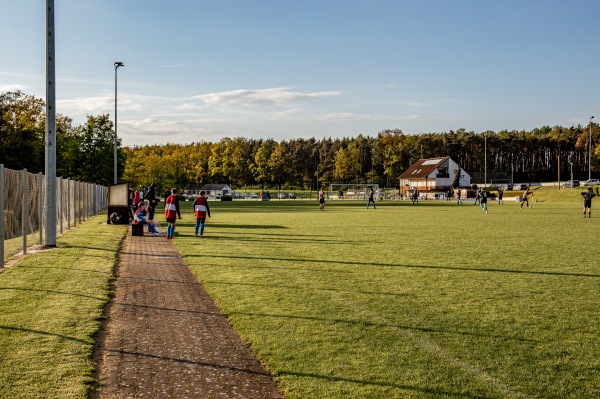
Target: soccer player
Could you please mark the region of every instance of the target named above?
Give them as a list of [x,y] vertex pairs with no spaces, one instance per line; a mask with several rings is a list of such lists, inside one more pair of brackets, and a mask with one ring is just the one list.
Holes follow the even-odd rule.
[[587,217],[586,216],[586,210],[587,208],[588,218],[591,218],[591,206],[592,198],[597,195],[593,193],[592,188],[593,187],[588,187],[588,188],[587,192],[582,192],[581,195],[582,195],[584,199],[583,210],[583,218]]
[[504,191],[502,187],[499,187],[498,190],[498,203],[499,205],[503,205],[503,191]]
[[372,203],[373,204],[373,208],[376,209],[375,201],[374,200],[374,196],[375,192],[373,188],[371,188],[371,190],[368,201],[367,206],[366,208],[368,209],[370,204]]
[[165,204],[165,217],[168,224],[167,231],[167,239],[173,239],[175,227],[177,216],[180,220],[181,218],[179,206],[179,202],[176,195],[178,190],[174,187],[171,191],[171,195],[166,199]]
[[461,191],[458,187],[456,190],[457,204],[458,205],[462,205],[463,203],[463,201],[461,199]]
[[205,191],[201,191],[200,196],[196,198],[193,205],[195,214],[197,219],[195,229],[195,235],[198,236],[199,231],[202,238],[204,229],[205,224],[206,216],[210,217],[210,211]]
[[480,196],[480,204],[481,208],[485,211],[486,215],[488,213],[487,200],[486,194],[482,189]]
[[318,195],[318,199],[320,206],[320,211],[322,212],[324,211],[325,203],[325,198],[323,190],[323,188],[321,188]]
[[529,189],[529,187],[527,187],[527,188],[523,193],[523,198],[520,207],[521,207],[521,209],[526,202],[526,207],[531,208],[531,207],[529,204],[529,200],[528,196],[533,194]]

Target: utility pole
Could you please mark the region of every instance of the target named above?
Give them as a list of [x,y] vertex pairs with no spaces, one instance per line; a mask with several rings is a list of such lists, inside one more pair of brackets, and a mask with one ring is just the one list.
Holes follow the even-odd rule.
[[594,116],[592,116],[588,119],[590,119],[589,128],[589,161],[588,168],[589,166],[588,180],[591,179],[591,168],[592,144],[592,119],[594,119]]
[[56,246],[56,228],[57,224],[56,199],[56,115],[55,106],[56,100],[55,77],[55,53],[54,0],[46,0],[46,24],[47,22],[46,37],[46,114],[45,137],[45,180],[46,184],[45,201],[46,206],[45,219],[45,246]]
[[484,133],[484,187],[487,187],[487,133]]

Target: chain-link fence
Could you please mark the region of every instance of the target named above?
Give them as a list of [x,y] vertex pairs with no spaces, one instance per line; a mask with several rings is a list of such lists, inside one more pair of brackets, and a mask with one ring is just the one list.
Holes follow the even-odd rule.
[[[25,169],[19,171],[6,169],[0,163],[0,210],[0,237],[2,241],[0,248],[0,269],[5,261],[20,252],[27,253],[27,247],[43,244],[45,206],[44,175],[28,173]],[[107,206],[107,187],[67,179],[57,178],[56,185],[57,234],[61,234],[66,230],[97,214]]]

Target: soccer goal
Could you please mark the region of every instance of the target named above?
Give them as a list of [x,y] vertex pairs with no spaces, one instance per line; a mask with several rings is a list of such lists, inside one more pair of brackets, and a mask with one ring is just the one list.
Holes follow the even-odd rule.
[[378,193],[380,192],[379,185],[377,184],[347,184],[340,183],[336,184],[330,184],[329,189],[328,195],[329,199],[359,199],[363,200],[367,199],[372,189]]

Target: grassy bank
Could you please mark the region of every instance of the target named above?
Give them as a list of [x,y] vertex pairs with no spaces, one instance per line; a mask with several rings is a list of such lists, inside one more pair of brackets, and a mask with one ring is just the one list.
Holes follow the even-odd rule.
[[363,202],[329,202],[324,213],[318,212],[318,204],[305,201],[211,203],[213,218],[208,220],[204,239],[195,237],[191,206],[184,205],[184,219],[178,223],[176,243],[184,254],[184,258],[245,339],[274,374],[290,398],[595,398],[600,384],[600,330],[598,312],[600,273],[598,246],[589,241],[598,234],[598,219],[581,219],[580,202],[576,195],[554,202],[540,189],[532,209],[521,209],[514,202],[501,206],[491,203],[488,215],[469,203],[462,206],[440,201],[425,201],[417,207],[407,202],[381,202],[376,210],[366,210]]
[[91,356],[94,344],[93,334],[99,329],[103,306],[108,298],[109,283],[116,260],[117,249],[126,231],[126,226],[101,225],[106,216],[98,216],[59,237],[56,249],[28,255],[15,267],[0,274],[0,398],[84,398],[91,381],[93,366]]

